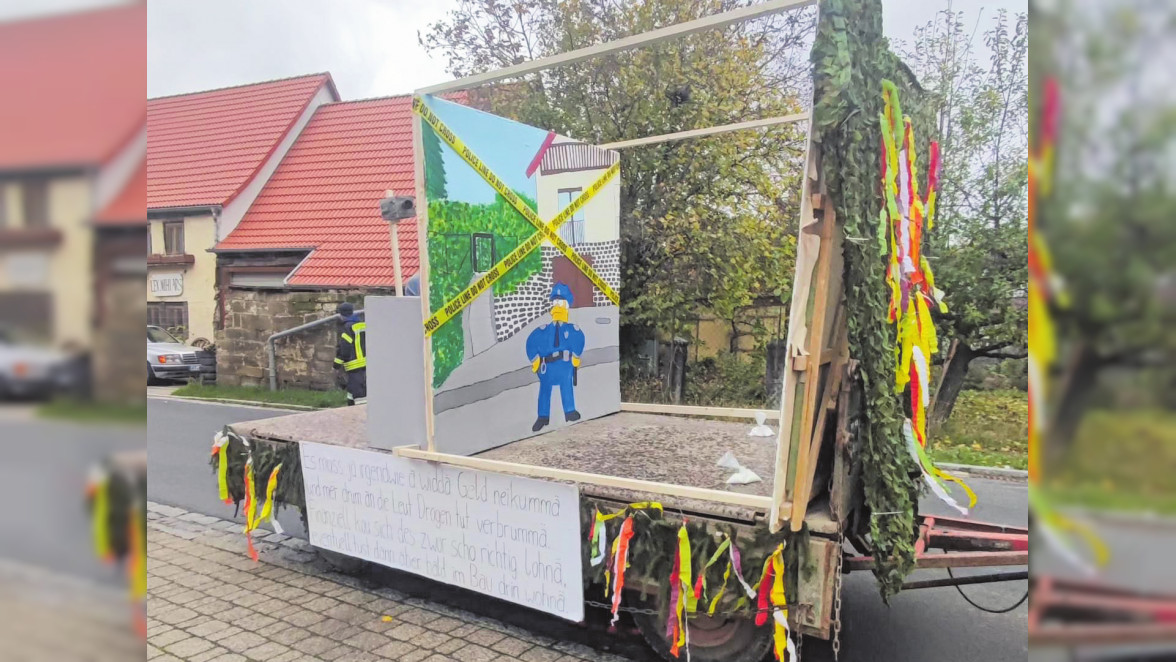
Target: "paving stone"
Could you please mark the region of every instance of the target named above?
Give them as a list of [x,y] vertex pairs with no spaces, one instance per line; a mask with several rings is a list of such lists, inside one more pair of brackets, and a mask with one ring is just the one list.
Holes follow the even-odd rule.
[[343,643],[364,651],[372,651],[390,642],[389,638],[380,633],[365,630],[361,630],[343,641]]
[[184,659],[190,658],[198,654],[213,648],[213,644],[206,640],[196,637],[191,637],[164,647],[168,653]]
[[551,649],[534,647],[522,654],[519,658],[524,662],[554,662],[563,654]]
[[262,645],[266,640],[262,637],[254,633],[243,631],[220,641],[219,644],[234,652],[242,653],[247,650]]
[[532,644],[516,638],[507,636],[492,646],[492,649],[501,653],[518,657],[524,652],[533,646]]
[[188,662],[209,662],[228,653],[227,650],[218,646],[214,646],[214,647],[189,659]]
[[188,638],[192,635],[182,630],[177,629],[173,629],[164,633],[154,637],[149,637],[149,643],[161,648],[165,648],[170,645]]
[[468,634],[454,636],[461,636],[467,641],[484,646],[491,646],[506,637],[506,635],[497,631],[485,629],[480,629]]
[[482,646],[474,644],[468,644],[455,653],[454,657],[465,662],[489,662],[499,656],[496,652]]
[[267,662],[291,650],[287,647],[273,642],[267,642],[259,646],[251,649],[244,652],[245,656],[253,660],[257,660],[260,662]]

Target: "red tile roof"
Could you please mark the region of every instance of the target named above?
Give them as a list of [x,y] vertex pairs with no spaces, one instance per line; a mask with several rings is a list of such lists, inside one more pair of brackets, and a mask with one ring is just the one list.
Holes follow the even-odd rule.
[[[237,227],[217,246],[217,250],[254,250],[313,247],[313,251],[289,278],[289,284],[315,286],[390,286],[394,283],[388,223],[379,215],[378,202],[389,188],[406,195],[414,192],[411,96],[386,98],[321,105]],[[398,227],[403,276],[406,280],[419,269],[416,223],[405,219]]]
[[147,101],[148,169],[147,207],[152,209],[226,204],[248,183],[276,148],[322,86],[328,85],[333,99],[339,99],[330,75],[325,73],[196,93],[151,99]]
[[0,24],[0,88],[6,92],[0,103],[0,170],[13,170],[53,167],[92,167],[108,161],[143,127],[143,100],[146,96],[146,3],[137,3],[131,6],[91,11]]
[[94,224],[106,227],[119,226],[146,225],[147,171],[145,158],[125,185],[123,189],[95,218]]

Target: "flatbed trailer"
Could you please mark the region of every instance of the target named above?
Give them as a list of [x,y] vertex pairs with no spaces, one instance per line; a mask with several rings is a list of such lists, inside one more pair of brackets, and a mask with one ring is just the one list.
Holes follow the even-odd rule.
[[[775,447],[773,440],[749,436],[750,421],[624,411],[504,445],[466,458],[454,456],[455,465],[483,471],[506,472],[519,465],[590,473],[662,484],[669,480],[686,489],[722,490],[735,501],[758,497],[764,505],[728,503],[591,483],[579,483],[582,543],[587,546],[592,508],[613,512],[630,503],[657,500],[663,505],[665,520],[677,523],[684,518],[730,531],[742,542],[744,559],[762,559],[771,552],[769,517]],[[867,541],[850,525],[862,516],[860,500],[850,493],[850,462],[831,462],[821,488],[810,503],[805,520],[807,548],[801,552],[810,571],[799,574],[795,601],[789,606],[794,632],[824,640],[835,639],[839,628],[840,578],[846,573],[873,569]],[[1028,564],[1028,529],[929,515],[921,518],[917,546],[917,567],[1021,567]],[[254,445],[310,442],[388,454],[395,452],[369,447],[365,405],[234,423],[226,429]],[[753,612],[710,616],[701,611],[691,617],[691,660],[760,660],[771,646],[771,628],[755,626]],[[630,570],[623,603],[652,647],[665,657],[669,651],[662,620],[648,611],[664,613],[663,576],[643,576]],[[1026,579],[1026,571],[1005,572],[909,582],[908,589]],[[730,472],[715,463],[728,450],[764,480],[746,485],[728,486],[725,481]],[[350,565],[336,553],[321,551],[328,560],[342,568]],[[754,585],[759,568],[745,563],[744,574]],[[585,566],[586,584],[595,584]]]

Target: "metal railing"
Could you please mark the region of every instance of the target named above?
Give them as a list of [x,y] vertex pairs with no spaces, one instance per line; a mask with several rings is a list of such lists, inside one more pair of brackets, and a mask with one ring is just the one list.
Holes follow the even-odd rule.
[[[277,391],[276,354],[275,340],[312,329],[330,323],[343,320],[339,314],[334,315],[310,322],[270,335],[267,339],[268,368],[269,376],[269,390]],[[359,309],[354,311],[357,316],[365,314],[363,309]]]

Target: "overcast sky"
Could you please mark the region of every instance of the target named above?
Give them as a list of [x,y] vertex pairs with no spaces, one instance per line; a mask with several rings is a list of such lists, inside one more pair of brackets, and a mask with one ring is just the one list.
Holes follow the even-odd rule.
[[[151,0],[148,4],[148,97],[156,97],[324,71],[331,72],[343,100],[408,93],[419,87],[448,80],[442,61],[430,59],[417,40],[417,32],[442,16],[455,4],[453,0],[196,0]],[[982,33],[999,7],[1014,12],[1026,11],[1027,0],[884,0],[884,27],[889,38],[910,39],[914,26],[923,23],[948,4],[967,13],[969,28],[980,18]],[[118,0],[0,0],[0,18],[114,3]],[[978,34],[976,48],[984,51]]]

